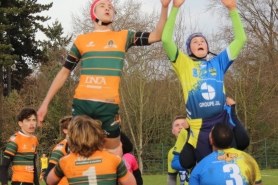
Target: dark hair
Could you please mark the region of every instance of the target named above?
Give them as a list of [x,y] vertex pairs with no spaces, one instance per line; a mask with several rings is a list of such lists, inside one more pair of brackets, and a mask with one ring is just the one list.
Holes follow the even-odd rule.
[[217,123],[213,128],[211,132],[211,136],[215,147],[219,148],[220,149],[224,149],[229,148],[232,142],[233,138],[233,132],[229,125],[225,123]]
[[20,112],[17,117],[18,121],[22,121],[21,122],[25,119],[27,119],[33,115],[37,118],[37,114],[35,110],[32,108],[23,108]]
[[72,119],[72,116],[66,116],[61,119],[59,121],[61,128],[62,129],[68,129],[69,124]]

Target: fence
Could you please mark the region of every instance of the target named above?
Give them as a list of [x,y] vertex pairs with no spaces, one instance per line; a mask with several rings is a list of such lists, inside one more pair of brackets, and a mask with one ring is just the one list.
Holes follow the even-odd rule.
[[[255,144],[250,145],[245,152],[249,153],[257,162],[261,170],[263,170],[278,169],[278,142],[277,140],[273,140],[269,143],[266,139]],[[144,174],[167,174],[167,162],[168,152],[172,146],[165,146],[164,144],[160,144],[155,147],[153,145],[148,148],[144,150],[143,156],[143,160]],[[156,148],[156,151],[155,151],[150,148]],[[250,148],[252,147],[252,152],[248,152],[251,150]]]
[[[167,162],[168,152],[172,146],[161,144],[154,144],[152,145],[146,146],[142,155],[143,161],[143,173],[146,174],[167,174]],[[248,152],[250,149],[246,151],[253,156],[257,162],[261,170],[278,169],[278,151],[277,140],[267,141],[269,140],[263,140],[263,141],[250,145],[249,148],[252,147],[252,153]],[[42,153],[46,153],[49,156],[51,149],[49,150],[39,150],[38,152],[38,156],[41,156]],[[40,168],[40,157],[38,157],[37,160],[37,166],[39,170]],[[0,151],[0,158],[2,162],[3,155],[3,151]]]

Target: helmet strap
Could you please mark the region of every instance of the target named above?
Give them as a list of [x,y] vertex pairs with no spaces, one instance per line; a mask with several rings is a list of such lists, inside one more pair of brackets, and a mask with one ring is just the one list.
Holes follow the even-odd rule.
[[209,54],[210,54],[214,56],[216,56],[218,55],[209,51],[208,55]]
[[205,59],[209,53],[208,51],[208,54],[204,57],[200,58],[202,57],[199,57],[195,56],[193,53],[189,56],[195,59],[201,60],[205,60]]
[[112,22],[105,23],[101,21],[97,18],[96,19],[96,23],[97,21],[98,25],[102,26],[106,26],[112,23]]
[[211,55],[217,56],[217,54],[213,53],[209,51],[208,51],[207,55],[204,57],[202,58],[195,56],[193,53],[189,56],[195,59],[202,60],[204,60],[207,56],[209,54],[213,54]]

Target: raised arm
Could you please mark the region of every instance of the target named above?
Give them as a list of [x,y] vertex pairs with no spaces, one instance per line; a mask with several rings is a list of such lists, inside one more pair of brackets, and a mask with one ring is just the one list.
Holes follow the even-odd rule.
[[247,39],[242,23],[240,17],[236,8],[236,0],[222,0],[222,3],[228,8],[231,19],[235,37],[231,44],[230,44],[228,48],[230,53],[230,59],[232,60],[236,59],[238,55],[243,47]]
[[167,55],[171,61],[175,61],[177,55],[178,49],[176,45],[173,41],[172,39],[174,30],[175,22],[180,6],[184,3],[184,0],[174,0],[173,2],[173,6],[171,10],[170,15],[168,19],[164,28],[162,36],[162,40],[163,46],[167,54]]
[[38,117],[38,126],[42,126],[42,121],[43,123],[44,118],[47,113],[48,106],[51,101],[56,94],[62,87],[68,78],[69,76],[71,71],[68,69],[64,67],[59,71],[59,72],[53,81],[47,94],[44,100],[37,113]]
[[151,44],[155,42],[157,42],[161,41],[162,34],[167,18],[168,10],[168,6],[171,0],[161,0],[162,7],[161,11],[160,18],[156,27],[154,31],[151,32],[149,37],[148,39],[148,43]]

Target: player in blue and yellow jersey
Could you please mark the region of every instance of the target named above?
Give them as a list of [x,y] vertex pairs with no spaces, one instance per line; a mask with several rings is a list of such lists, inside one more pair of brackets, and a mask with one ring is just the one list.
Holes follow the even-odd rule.
[[[178,170],[174,169],[171,167],[171,163],[173,159],[174,155],[173,153],[174,151],[174,147],[170,149],[168,153],[168,175],[167,184],[170,185],[176,185],[177,183],[177,176],[179,173],[180,185],[187,185],[188,183],[189,171],[185,169],[183,170]],[[184,136],[184,139],[182,140],[180,139],[179,141],[185,141],[187,137],[187,131],[184,129],[189,129],[189,125],[186,120],[186,117],[184,116],[176,116],[172,122],[172,133],[177,139],[180,134]],[[184,144],[185,143],[181,143],[182,147]]]
[[154,31],[150,32],[135,32],[130,30],[114,31],[111,30],[111,24],[113,20],[115,12],[114,8],[110,0],[96,0],[92,3],[91,10],[91,17],[94,22],[94,30],[87,34],[80,35],[76,38],[64,65],[55,78],[38,112],[38,117],[40,126],[47,112],[48,106],[53,97],[61,88],[69,76],[71,72],[80,61],[81,65],[81,74],[78,86],[76,87],[72,108],[73,112],[73,116],[82,115],[87,115],[102,122],[102,128],[107,135],[105,144],[105,148],[109,149],[113,153],[120,149],[120,130],[118,124],[113,124],[115,121],[118,122],[119,96],[119,90],[120,80],[124,63],[125,54],[130,47],[135,46],[145,46],[160,41],[163,29],[167,18],[168,6],[171,0],[161,0],[162,6],[160,19]]
[[55,185],[65,176],[70,184],[93,184],[104,185],[108,184],[112,185],[116,185],[118,181],[123,185],[137,185],[134,177],[127,169],[122,159],[116,155],[113,154],[103,149],[104,139],[105,136],[102,130],[101,125],[99,121],[94,120],[87,116],[76,116],[71,122],[69,126],[68,133],[68,145],[71,152],[70,154],[60,159],[60,160],[53,169],[52,169],[47,178],[47,185]]
[[221,185],[226,184],[257,185],[261,185],[262,183],[260,171],[257,162],[248,154],[244,152],[230,147],[233,139],[233,133],[229,125],[225,123],[217,123],[213,128],[209,136],[209,140],[212,146],[213,152],[200,161],[201,162],[196,165],[192,172],[189,180],[189,184],[196,185]]
[[[199,162],[206,155],[200,156],[200,154],[195,151],[195,156],[197,153],[197,158],[194,158],[194,154],[190,148],[188,147],[192,146],[185,143],[188,139],[187,134],[185,137],[185,134],[181,134],[182,136],[179,135],[177,141],[175,145],[175,153],[179,153],[181,155],[175,155],[173,162],[172,161],[173,168],[181,169],[188,164],[188,161],[195,161]],[[228,121],[235,124],[237,126],[235,127],[234,128],[232,124],[234,135],[237,135],[236,136],[233,141],[233,146],[236,146],[235,142],[236,143],[241,143],[241,145],[237,145],[237,149],[244,150],[246,145],[247,146],[248,146],[250,141],[247,131],[245,130],[236,113],[236,103],[232,98],[228,97],[226,99],[227,111],[231,111],[229,113],[231,120]],[[209,154],[212,149],[211,146],[206,143],[202,143],[198,145],[198,147],[202,147],[202,150],[204,151],[210,152],[205,154]],[[209,131],[209,127],[203,128],[203,130],[205,130],[207,134],[211,133]],[[221,119],[215,120],[214,118],[213,122],[217,121],[221,122],[223,120]],[[179,156],[181,158],[177,159],[175,159]],[[175,164],[178,160],[179,164]],[[203,136],[204,138],[204,133]]]
[[[69,124],[72,119],[72,116],[65,116],[65,117],[59,120],[60,125],[63,132],[65,136],[65,139],[64,139],[55,146],[51,154],[48,167],[45,173],[44,178],[46,182],[46,180],[47,176],[52,169],[58,162],[62,157],[67,155],[69,152],[69,150],[67,142],[67,138],[68,128]],[[65,177],[60,180],[59,185],[67,185],[69,184],[66,178]]]
[[[235,38],[228,47],[219,54],[210,60],[207,60],[207,55],[210,53],[207,40],[201,33],[195,33],[189,36],[186,42],[187,55],[177,48],[172,39],[176,17],[180,7],[184,2],[186,0],[173,0],[173,7],[165,26],[162,37],[163,46],[180,81],[182,86],[187,114],[187,120],[190,126],[190,136],[188,142],[188,155],[194,152],[194,156],[198,162],[205,156],[211,152],[208,140],[208,135],[212,127],[219,121],[228,123],[231,118],[229,114],[230,110],[225,110],[225,101],[226,97],[224,85],[224,74],[236,58],[246,41],[246,36],[238,13],[236,7],[236,0],[222,0],[222,2],[229,10],[232,21]],[[189,169],[197,163],[193,160],[189,160],[187,165],[183,167]],[[235,127],[236,133],[246,133],[243,127]],[[246,144],[240,142],[236,145],[240,145],[240,148],[247,148]],[[249,138],[247,134],[245,138]]]
[[38,145],[38,140],[33,134],[35,130],[37,123],[37,115],[35,110],[31,108],[25,108],[21,110],[18,116],[18,124],[21,128],[21,130],[11,136],[9,141],[4,152],[4,156],[2,160],[2,164],[0,166],[0,177],[2,185],[8,185],[8,171],[10,163],[12,163],[12,185],[39,185],[39,183],[36,165],[36,154],[37,156],[36,148]]

